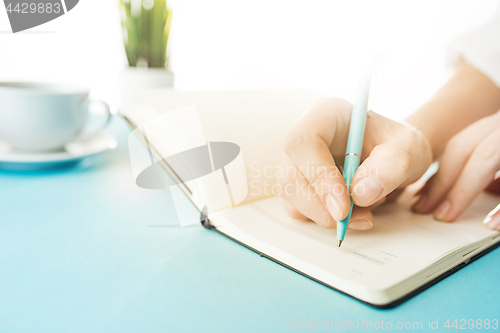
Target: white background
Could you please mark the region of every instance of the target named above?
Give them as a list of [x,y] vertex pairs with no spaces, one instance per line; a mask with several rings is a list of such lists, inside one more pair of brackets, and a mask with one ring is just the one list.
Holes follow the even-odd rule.
[[[360,65],[367,54],[383,54],[385,61],[379,70],[374,110],[395,118],[401,118],[428,98],[446,78],[444,55],[446,45],[456,36],[483,23],[490,18],[498,4],[498,0],[370,1],[324,0],[300,1],[256,0],[252,1],[232,0],[173,0],[168,4],[174,11],[172,34],[169,45],[170,65],[176,76],[175,88],[185,90],[240,88],[268,88],[291,87],[314,89],[328,95],[353,99]],[[122,43],[118,0],[82,0],[74,9],[58,19],[22,33],[12,34],[5,10],[0,3],[0,80],[29,80],[74,83],[90,87],[94,97],[105,99],[115,107],[119,104],[119,77],[126,64]]]

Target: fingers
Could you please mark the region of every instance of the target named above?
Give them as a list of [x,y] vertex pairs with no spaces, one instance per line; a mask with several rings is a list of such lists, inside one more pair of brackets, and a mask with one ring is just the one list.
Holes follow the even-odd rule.
[[[373,224],[373,215],[369,213],[367,209],[356,207],[354,207],[353,211],[352,218],[349,224],[348,229],[359,230],[367,230],[372,228]],[[286,211],[289,216],[295,219],[308,219],[288,202],[284,202]],[[334,224],[332,228],[336,228],[336,224]],[[371,211],[376,208],[370,208]]]
[[382,198],[373,204],[367,207],[369,210],[373,212],[375,210],[389,200],[388,197],[384,197]]
[[350,221],[347,229],[360,230],[367,230],[373,228],[373,222],[374,218],[372,213],[371,213],[370,209],[361,207],[354,206]]
[[[352,108],[346,101],[337,100],[333,104],[329,101],[322,102],[301,117],[296,123],[285,139],[284,148],[286,154],[304,177],[317,195],[316,200],[327,208],[334,220],[340,220],[346,217],[350,208],[350,201],[346,186],[341,173],[337,167],[329,147],[333,140],[340,141],[338,128],[345,128],[343,115]],[[330,225],[331,221],[325,224]],[[338,122],[342,122],[341,127]]]
[[[300,173],[297,167],[293,165],[288,158],[282,163],[285,167],[285,176],[279,179],[281,191],[280,195],[285,201],[285,208],[289,216],[296,219],[308,218],[323,227],[331,229],[336,228],[336,221],[332,216],[327,205],[322,202],[316,192],[308,182],[304,176]],[[372,227],[373,223],[373,215],[367,208],[361,209],[355,206],[349,226],[352,229],[364,230]]]
[[[282,185],[287,187],[282,195],[295,209],[286,208],[290,215],[294,217],[304,216],[327,228],[333,228],[338,220],[345,218],[348,214],[350,207],[349,193],[341,173],[337,167],[334,157],[340,161],[344,158],[352,105],[344,100],[328,99],[316,105],[296,123],[285,139],[284,149],[288,158],[288,165],[300,175],[287,175],[284,179]],[[359,209],[364,207],[376,208],[383,198],[397,188],[401,188],[419,178],[425,171],[432,161],[432,151],[424,135],[408,127],[370,111],[366,127],[362,158],[369,154],[354,176],[350,190],[351,198],[358,208],[354,209],[350,227],[365,228],[371,227],[373,217],[369,209]],[[295,193],[285,193],[290,189]],[[363,221],[356,222],[356,217]],[[305,189],[305,193],[298,193]]]
[[397,188],[404,186],[416,180],[427,168],[430,164],[432,159],[429,146],[423,135],[409,129],[405,132],[400,134],[398,140],[391,140],[388,142],[377,146],[373,149],[368,157],[361,165],[354,177],[351,187],[351,193],[353,201],[356,205],[365,207],[371,205],[387,195]]
[[485,190],[488,192],[496,194],[500,194],[500,171],[498,171],[495,176],[495,180],[491,182]]
[[[445,197],[450,190],[456,183],[460,176],[467,162],[475,150],[487,136],[497,129],[500,118],[500,112],[492,116],[484,118],[468,127],[452,139],[447,145],[439,162],[439,168],[437,172],[426,184],[419,193],[419,198],[412,208],[419,213],[429,213],[437,208],[438,205],[442,203]],[[442,211],[447,207],[442,206]],[[439,214],[442,215],[443,211]]]
[[398,188],[396,189],[387,195],[387,201],[390,202],[396,201],[399,196],[404,192],[404,188]]
[[301,218],[301,215],[306,217],[326,228],[334,228],[336,221],[332,216],[328,210],[325,203],[320,199],[314,188],[310,185],[305,177],[295,165],[291,161],[291,160],[285,157],[282,163],[284,167],[283,177],[278,178],[281,191],[280,196],[298,211],[298,213],[292,210],[288,206],[287,211],[292,218]]
[[478,145],[471,155],[458,179],[434,213],[436,219],[449,222],[453,221],[461,215],[472,202],[487,186],[494,178],[496,173],[500,167],[500,129],[492,133],[483,141]]
[[484,222],[486,226],[487,227],[493,230],[497,230],[500,231],[500,203],[496,208],[489,213],[485,219]]

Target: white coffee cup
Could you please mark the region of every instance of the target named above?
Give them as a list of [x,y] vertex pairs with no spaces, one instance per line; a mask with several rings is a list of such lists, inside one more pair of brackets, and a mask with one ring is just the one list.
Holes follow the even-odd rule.
[[[89,93],[87,89],[71,86],[54,84],[17,82],[0,82],[0,137],[19,150],[38,152],[53,151],[62,149],[66,143],[91,137],[101,131],[110,119],[109,107],[103,102],[89,100]],[[90,103],[101,103],[104,107],[100,113],[102,120],[97,128],[88,129],[89,107]]]

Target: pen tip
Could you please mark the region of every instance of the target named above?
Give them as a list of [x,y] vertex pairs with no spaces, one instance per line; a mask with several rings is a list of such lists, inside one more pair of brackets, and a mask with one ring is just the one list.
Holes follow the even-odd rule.
[[342,244],[342,241],[340,240],[337,241],[337,245],[339,248]]

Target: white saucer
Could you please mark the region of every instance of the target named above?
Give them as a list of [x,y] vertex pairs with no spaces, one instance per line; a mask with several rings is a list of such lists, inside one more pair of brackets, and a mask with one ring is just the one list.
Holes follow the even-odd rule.
[[78,141],[67,143],[63,150],[55,152],[39,153],[24,152],[16,150],[4,141],[0,141],[0,168],[12,170],[33,170],[49,168],[64,164],[73,163],[78,161],[84,158],[96,155],[117,147],[117,143],[114,137],[105,133],[100,133],[84,141]]

